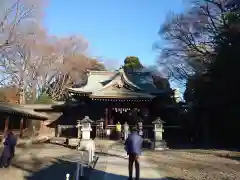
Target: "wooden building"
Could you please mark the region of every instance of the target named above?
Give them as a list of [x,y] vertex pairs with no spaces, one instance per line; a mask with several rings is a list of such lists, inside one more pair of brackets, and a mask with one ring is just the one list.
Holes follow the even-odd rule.
[[29,126],[29,121],[27,121],[31,119],[36,120],[47,120],[48,118],[47,116],[41,113],[39,113],[35,112],[32,108],[29,109],[19,105],[15,104],[4,103],[0,103],[0,115],[1,119],[0,124],[0,136],[3,136],[9,128],[13,130],[16,134],[21,136],[24,132],[24,131],[28,130]]
[[14,131],[16,131],[21,134],[27,127],[27,123],[26,119],[19,116],[17,115],[21,114],[26,117],[25,115],[28,113],[22,111],[21,108],[16,108],[20,102],[20,98],[19,89],[15,86],[8,86],[6,87],[1,87],[0,90],[0,119],[1,117],[0,126],[0,133],[1,135],[5,133],[3,132],[6,132],[8,128],[14,129]]

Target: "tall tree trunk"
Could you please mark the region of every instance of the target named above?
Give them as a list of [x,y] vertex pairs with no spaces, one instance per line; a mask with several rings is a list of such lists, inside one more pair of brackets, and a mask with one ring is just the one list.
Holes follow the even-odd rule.
[[203,141],[203,146],[206,148],[210,147],[209,146],[209,122],[208,124],[209,119],[207,114],[204,114],[207,112],[204,112],[202,118],[202,125]]
[[[24,90],[20,85],[19,92],[20,90],[19,95],[19,104],[21,105],[26,103]],[[20,125],[19,123],[20,127],[20,139],[23,135],[23,123],[24,119],[22,118],[20,121]]]

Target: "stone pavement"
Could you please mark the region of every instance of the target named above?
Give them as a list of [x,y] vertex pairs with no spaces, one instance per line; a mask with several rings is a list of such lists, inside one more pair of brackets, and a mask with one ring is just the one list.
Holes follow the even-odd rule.
[[[123,180],[128,178],[128,159],[125,152],[123,150],[123,146],[119,145],[118,146],[114,146],[113,148],[108,150],[108,154],[106,162],[106,167],[104,176],[103,180]],[[163,180],[164,178],[163,174],[161,174],[157,171],[156,170],[157,166],[148,162],[144,156],[141,156],[140,163],[140,169],[141,167],[140,174],[141,180]],[[134,177],[135,175],[135,170],[134,168],[133,175]]]

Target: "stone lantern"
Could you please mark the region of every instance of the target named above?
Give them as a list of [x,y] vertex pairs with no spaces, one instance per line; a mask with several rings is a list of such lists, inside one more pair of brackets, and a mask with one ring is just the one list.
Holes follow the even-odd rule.
[[90,134],[92,130],[91,125],[91,124],[93,121],[87,116],[85,116],[84,119],[83,118],[80,122],[81,126],[82,139],[85,140],[89,140],[90,138]]
[[163,139],[162,136],[164,131],[163,126],[163,125],[165,122],[160,119],[162,118],[158,117],[155,121],[152,122],[154,126],[153,132],[154,130],[154,149],[157,150],[162,150],[166,148],[166,143]]
[[88,149],[89,145],[92,145],[93,143],[91,137],[90,139],[90,134],[92,130],[91,126],[91,122],[92,123],[94,122],[88,117],[90,116],[86,116],[81,120],[79,121],[81,128],[81,139],[80,139],[78,148],[79,150]]
[[90,134],[92,130],[91,125],[94,122],[88,117],[90,116],[86,116],[80,121],[81,127],[81,132],[82,134],[81,139],[77,148],[79,150],[87,150],[88,152],[88,161],[90,164],[93,160],[94,155],[95,157],[95,141],[90,138]]

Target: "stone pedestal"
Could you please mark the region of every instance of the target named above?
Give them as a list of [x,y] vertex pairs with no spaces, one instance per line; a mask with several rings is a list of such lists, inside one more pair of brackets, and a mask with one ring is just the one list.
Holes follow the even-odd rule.
[[161,150],[166,149],[166,143],[162,138],[163,129],[155,129],[154,132],[155,137],[154,140],[154,150]]
[[88,126],[87,124],[86,126],[82,126],[81,131],[81,137],[79,145],[79,148],[84,148],[86,145],[87,144],[93,140],[90,138],[90,134],[92,130],[90,125]]
[[167,145],[165,140],[157,140],[159,141],[154,141],[154,150],[163,150],[167,148]]
[[94,160],[95,152],[95,141],[91,139],[87,140],[81,139],[79,143],[79,145],[77,149],[81,151],[87,151],[88,153],[88,160],[89,158],[88,162],[90,163]]
[[88,150],[93,148],[94,150],[95,148],[95,144],[94,140],[90,139],[89,140],[85,140],[81,139],[79,142],[78,150]]
[[90,138],[91,129],[87,130],[83,130],[81,134],[82,134],[82,139],[85,140],[89,140]]

